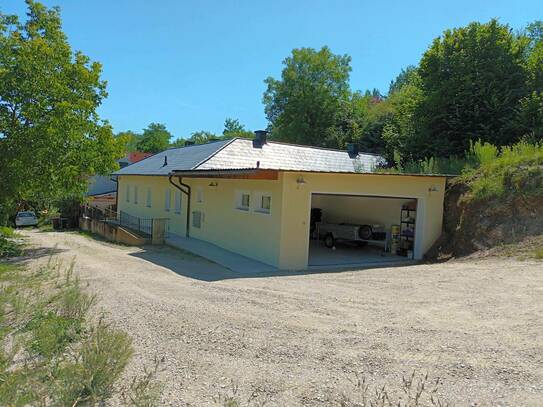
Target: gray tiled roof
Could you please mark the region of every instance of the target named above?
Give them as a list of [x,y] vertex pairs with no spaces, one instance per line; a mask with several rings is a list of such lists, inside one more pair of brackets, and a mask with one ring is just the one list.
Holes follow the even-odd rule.
[[[235,139],[166,150],[115,172],[114,175],[167,175],[172,171],[242,169],[260,168],[265,169],[326,172],[372,172],[379,162],[383,160],[380,156],[361,153],[354,157],[350,157],[348,153],[344,151],[296,145],[270,141],[260,147],[255,146],[252,140],[237,138]],[[163,166],[165,155],[167,158],[168,165]]]
[[232,169],[241,168],[254,168],[284,170],[330,172],[372,172],[378,163],[383,160],[380,156],[361,153],[354,157],[350,157],[347,151],[310,147],[269,141],[261,147],[254,147],[252,140],[238,138],[226,147],[197,167],[196,170]]
[[[196,145],[178,148],[169,149],[144,159],[119,170],[114,173],[114,175],[167,175],[174,170],[189,170],[194,169],[197,165],[211,156],[233,140],[224,140],[200,145]],[[167,157],[167,165],[164,167],[164,157]]]

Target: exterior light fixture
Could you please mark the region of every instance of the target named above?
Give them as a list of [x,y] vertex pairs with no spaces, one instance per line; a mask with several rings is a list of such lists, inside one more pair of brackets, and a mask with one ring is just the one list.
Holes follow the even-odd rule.
[[439,189],[435,186],[430,186],[432,187],[428,188],[428,192],[430,193],[433,192],[437,192],[438,190]]
[[303,185],[307,183],[306,182],[304,178],[302,177],[304,176],[301,176],[296,179],[296,183],[299,185]]
[[214,181],[210,182],[208,186],[211,187],[217,187],[218,185],[218,183]]

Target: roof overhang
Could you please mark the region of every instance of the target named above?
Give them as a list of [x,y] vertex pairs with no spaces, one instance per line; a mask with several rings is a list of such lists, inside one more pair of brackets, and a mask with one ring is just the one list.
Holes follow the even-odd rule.
[[278,180],[279,171],[277,170],[253,168],[251,169],[231,169],[209,170],[175,170],[170,173],[171,176],[185,177],[190,178],[218,178],[243,179]]
[[171,176],[177,176],[191,178],[220,178],[243,179],[260,179],[277,180],[279,172],[309,173],[322,174],[377,176],[390,176],[413,177],[448,178],[455,177],[455,175],[441,174],[400,173],[394,172],[375,172],[321,171],[301,170],[279,169],[242,168],[238,169],[220,169],[198,170],[175,170],[170,173]]

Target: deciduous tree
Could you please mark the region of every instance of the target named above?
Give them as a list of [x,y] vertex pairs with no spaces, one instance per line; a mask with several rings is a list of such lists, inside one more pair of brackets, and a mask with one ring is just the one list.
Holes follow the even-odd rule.
[[116,168],[116,159],[122,155],[122,147],[113,136],[111,126],[99,118],[96,110],[106,96],[106,83],[100,79],[101,65],[79,52],[73,52],[61,27],[60,12],[58,8],[49,9],[34,1],[27,0],[28,12],[26,22],[21,22],[17,16],[0,13],[0,184],[3,188],[0,197],[4,210],[17,200],[46,200],[81,194],[85,191],[87,176],[95,174],[107,174]]

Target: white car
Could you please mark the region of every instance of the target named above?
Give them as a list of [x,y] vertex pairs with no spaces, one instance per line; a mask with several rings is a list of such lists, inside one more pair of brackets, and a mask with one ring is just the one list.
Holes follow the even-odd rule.
[[15,219],[15,223],[17,227],[26,226],[37,226],[38,224],[38,220],[34,212],[32,211],[21,211],[19,212],[18,212]]

